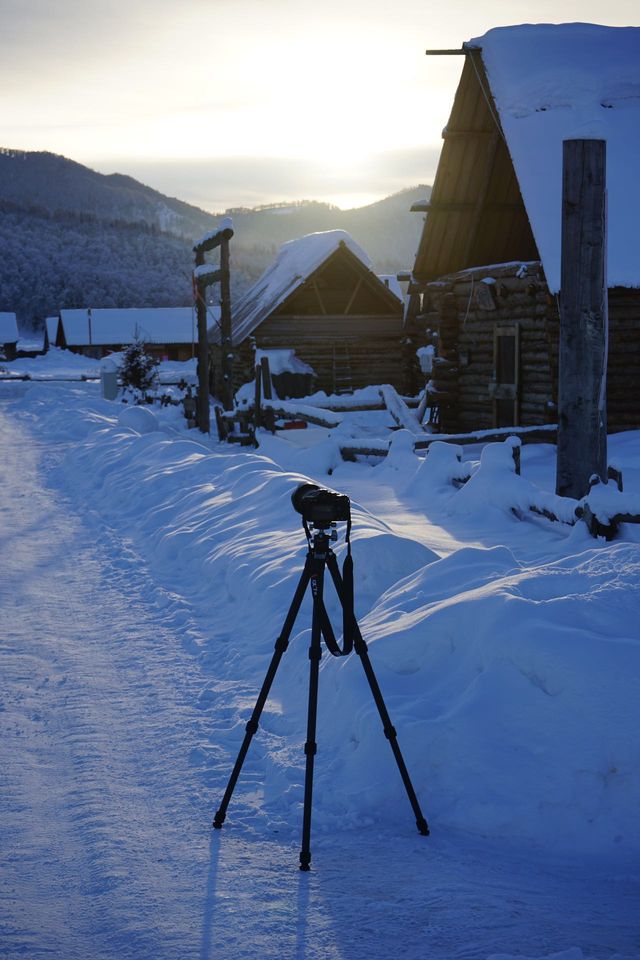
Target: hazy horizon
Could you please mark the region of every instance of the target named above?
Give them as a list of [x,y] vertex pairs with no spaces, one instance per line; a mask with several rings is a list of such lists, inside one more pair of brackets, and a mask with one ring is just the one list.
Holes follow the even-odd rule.
[[[160,191],[214,212],[233,207],[306,199],[330,202],[344,209],[364,205],[416,184],[432,182],[446,124],[462,67],[461,57],[424,57],[425,48],[459,49],[463,42],[505,23],[583,20],[603,22],[600,0],[513,0],[508,4],[490,0],[481,8],[467,0],[452,0],[445,12],[424,0],[398,0],[390,13],[387,0],[324,0],[322,7],[307,0],[186,0],[178,7],[170,0],[100,0],[33,0],[28,4],[0,0],[0,85],[0,138],[10,148],[56,152],[105,173],[126,173]],[[611,25],[627,25],[639,19],[636,0],[611,0],[603,21]]]

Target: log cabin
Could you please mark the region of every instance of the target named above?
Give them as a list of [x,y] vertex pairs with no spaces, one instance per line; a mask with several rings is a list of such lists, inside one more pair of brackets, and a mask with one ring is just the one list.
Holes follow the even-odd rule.
[[607,396],[609,430],[616,431],[640,426],[640,190],[640,29],[604,27],[586,24],[499,27],[453,51],[426,51],[464,56],[461,78],[443,136],[443,146],[429,203],[413,206],[427,213],[413,271],[406,330],[418,346],[435,338],[438,349],[429,386],[432,403],[438,407],[441,430],[448,432],[555,422],[557,411],[561,223],[562,145],[565,139],[595,138],[607,140],[609,350]]
[[[368,255],[341,229],[309,235],[283,244],[275,261],[232,309],[233,376],[235,388],[254,379],[255,351],[295,351],[295,357],[313,371],[315,388],[331,393],[345,393],[371,384],[389,383],[400,389],[403,383],[403,303],[386,282],[375,275]],[[220,375],[220,349],[212,349],[215,384]],[[219,334],[214,327],[210,332],[211,339],[219,342]]]

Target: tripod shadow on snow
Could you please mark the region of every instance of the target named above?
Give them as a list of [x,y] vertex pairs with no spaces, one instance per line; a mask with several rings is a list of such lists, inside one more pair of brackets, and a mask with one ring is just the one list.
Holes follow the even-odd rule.
[[214,918],[215,920],[215,904],[219,864],[220,842],[220,835],[218,831],[212,831],[209,842],[209,862],[204,900],[199,960],[208,960],[212,955]]

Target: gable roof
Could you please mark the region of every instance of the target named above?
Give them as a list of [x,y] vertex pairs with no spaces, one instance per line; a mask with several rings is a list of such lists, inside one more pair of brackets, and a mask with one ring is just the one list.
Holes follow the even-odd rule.
[[147,343],[164,344],[180,344],[191,343],[197,336],[194,314],[191,307],[171,308],[138,308],[122,309],[116,308],[62,309],[60,315],[67,346],[116,345],[131,343],[137,334]]
[[[485,263],[541,257],[550,291],[560,290],[562,167],[562,144],[564,139],[606,139],[608,203],[608,286],[640,287],[640,257],[636,254],[640,201],[640,28],[619,28],[577,23],[499,27],[465,44],[465,65],[447,129],[429,212],[414,271],[421,280]],[[460,238],[481,223],[483,236],[465,245]],[[492,165],[493,170],[482,183],[482,169]],[[438,249],[450,259],[438,262]]]
[[0,312],[0,344],[14,343],[18,341],[19,335],[17,325],[16,314],[11,312]]
[[57,315],[52,317],[46,317],[45,322],[46,330],[50,346],[55,346],[56,343],[59,319]]
[[232,310],[233,343],[240,343],[256,329],[274,310],[280,306],[337,251],[342,248],[347,250],[371,275],[372,282],[384,286],[371,270],[372,262],[363,249],[344,230],[332,230],[310,234],[283,244],[275,261],[243,296]]

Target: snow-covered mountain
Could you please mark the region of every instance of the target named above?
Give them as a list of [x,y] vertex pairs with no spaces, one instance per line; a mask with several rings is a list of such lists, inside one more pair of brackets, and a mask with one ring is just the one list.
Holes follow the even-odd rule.
[[[218,224],[219,217],[161,193],[123,174],[103,175],[69,159],[49,153],[35,153],[0,149],[0,310],[14,310],[25,327],[62,307],[101,306],[187,305],[191,298],[192,241]],[[367,250],[379,272],[390,273],[412,266],[422,218],[409,212],[412,201],[429,193],[429,188],[420,185],[366,207],[344,211],[325,203],[306,201],[224,212],[234,217],[232,294],[239,295],[261,274],[283,242],[319,230],[344,228]]]

